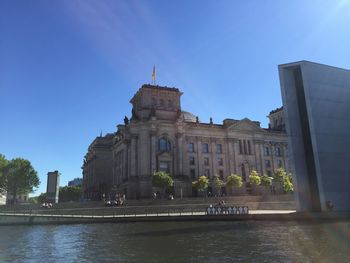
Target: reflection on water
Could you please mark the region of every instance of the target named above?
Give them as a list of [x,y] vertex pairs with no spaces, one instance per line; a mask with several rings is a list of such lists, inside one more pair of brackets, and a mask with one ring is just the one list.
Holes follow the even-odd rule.
[[44,226],[22,226],[0,227],[0,262],[234,262],[349,262],[350,256],[350,222],[322,223],[267,222],[170,222],[148,223],[108,224],[74,225]]

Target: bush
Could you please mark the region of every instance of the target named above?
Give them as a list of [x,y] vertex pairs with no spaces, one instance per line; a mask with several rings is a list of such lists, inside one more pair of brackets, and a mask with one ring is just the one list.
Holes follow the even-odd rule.
[[242,177],[238,175],[234,174],[232,174],[227,177],[227,185],[231,187],[233,187],[240,188],[243,184]]
[[261,181],[261,185],[264,186],[271,186],[272,184],[273,179],[275,178],[271,177],[267,176],[269,175],[264,175],[260,177]]
[[249,179],[251,183],[257,185],[257,186],[261,184],[261,178],[257,172],[258,171],[252,170],[252,172],[250,174]]
[[203,191],[207,189],[209,185],[209,181],[207,177],[203,175],[199,177],[198,180],[192,182],[192,186],[199,191]]

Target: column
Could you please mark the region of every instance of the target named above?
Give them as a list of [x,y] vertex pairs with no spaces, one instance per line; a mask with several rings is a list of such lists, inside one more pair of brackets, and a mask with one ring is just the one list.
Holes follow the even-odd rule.
[[176,137],[177,139],[177,146],[178,164],[178,168],[177,173],[182,176],[183,174],[183,150],[188,148],[184,147],[183,146],[183,133],[177,133]]
[[204,175],[203,174],[202,167],[204,167],[200,164],[203,162],[202,158],[202,154],[201,141],[200,137],[196,137],[197,145],[197,168],[198,176]]
[[138,176],[137,175],[137,136],[133,136],[131,139],[130,152],[130,177]]
[[156,157],[156,149],[157,145],[156,140],[156,136],[155,132],[151,132],[150,135],[150,153],[151,159],[150,157],[151,165],[151,174],[152,174],[157,170]]
[[210,148],[212,149],[209,149],[211,158],[210,157],[211,161],[210,168],[211,166],[210,178],[212,179],[215,174],[216,176],[217,170],[217,162],[216,145],[216,141],[214,140],[210,140]]

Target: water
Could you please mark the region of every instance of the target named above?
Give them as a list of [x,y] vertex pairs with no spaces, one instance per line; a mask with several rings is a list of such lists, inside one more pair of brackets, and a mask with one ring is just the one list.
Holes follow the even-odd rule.
[[350,222],[326,223],[264,222],[243,221],[245,222],[172,222],[71,225],[29,226],[0,226],[0,262],[124,262],[266,262],[350,262]]

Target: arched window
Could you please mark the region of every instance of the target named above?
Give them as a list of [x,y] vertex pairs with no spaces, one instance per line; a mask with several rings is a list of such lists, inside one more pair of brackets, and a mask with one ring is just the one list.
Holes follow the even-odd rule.
[[165,138],[160,138],[159,141],[159,151],[165,152],[163,151],[170,151],[171,149],[171,145],[169,141],[170,140],[168,140]]

